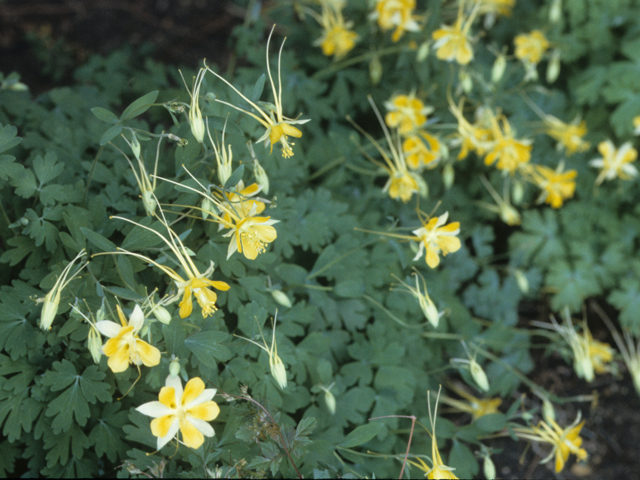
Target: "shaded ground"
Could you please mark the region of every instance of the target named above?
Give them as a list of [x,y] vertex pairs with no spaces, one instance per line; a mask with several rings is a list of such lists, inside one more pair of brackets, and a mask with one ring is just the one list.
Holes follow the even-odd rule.
[[[134,46],[152,45],[151,54],[157,61],[178,65],[195,65],[206,56],[224,67],[228,58],[227,42],[233,27],[243,22],[246,13],[231,0],[212,1],[206,0],[57,0],[10,0],[0,4],[0,71],[6,74],[16,70],[34,94],[71,82],[71,72],[93,53],[105,54],[128,45]],[[609,375],[598,377],[591,385],[577,378],[570,367],[557,354],[546,356],[537,352],[536,370],[531,376],[532,380],[560,397],[588,396],[592,398],[580,404],[573,403],[557,408],[558,421],[562,425],[570,424],[580,409],[587,422],[583,430],[584,448],[590,453],[586,465],[575,464],[573,458],[563,473],[555,474],[552,461],[547,465],[539,465],[538,461],[548,453],[534,444],[527,451],[525,442],[515,443],[507,438],[494,441],[491,446],[505,450],[493,458],[500,478],[538,478],[618,480],[640,478],[640,401],[626,372],[621,380]],[[538,319],[546,318],[543,306],[527,313]],[[593,334],[600,340],[611,341],[606,330],[601,329]]]

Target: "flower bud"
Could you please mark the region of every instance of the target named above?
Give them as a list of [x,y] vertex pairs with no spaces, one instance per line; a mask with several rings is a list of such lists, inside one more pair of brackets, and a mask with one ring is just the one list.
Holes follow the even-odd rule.
[[484,475],[487,480],[494,480],[496,477],[496,468],[490,456],[486,455],[484,458],[483,467],[483,471]]
[[418,63],[424,61],[427,57],[429,53],[430,47],[430,42],[426,41],[421,44],[419,48],[416,56],[416,60]]
[[473,379],[479,388],[485,392],[489,390],[489,383],[486,374],[480,365],[472,358],[469,365],[470,371]]
[[544,398],[543,401],[543,406],[542,411],[544,420],[548,423],[552,422],[550,421],[555,421],[556,417],[555,415],[555,411],[551,402],[546,398]]
[[148,217],[149,216],[153,216],[157,205],[156,199],[152,191],[144,190],[141,195],[142,199],[143,206]]
[[548,64],[546,74],[546,79],[548,83],[553,83],[558,78],[560,70],[560,54],[559,50],[553,50],[555,51],[551,54],[551,58]]
[[133,153],[137,160],[140,160],[141,145],[140,144],[135,133],[136,132],[132,132],[132,136],[131,147]]
[[522,182],[518,180],[517,179],[514,183],[511,196],[512,200],[515,205],[519,205],[522,202],[524,194],[524,187]]
[[514,275],[516,279],[517,284],[521,292],[526,295],[529,291],[529,283],[523,271],[519,269],[514,270]]
[[491,79],[494,84],[499,82],[502,78],[504,74],[506,67],[506,59],[503,54],[499,54],[496,58],[493,65],[491,75]]
[[279,304],[288,308],[291,308],[292,304],[290,300],[286,294],[280,290],[272,290],[271,293],[275,301]]
[[169,370],[171,377],[175,378],[175,377],[179,375],[181,368],[179,360],[179,358],[175,357],[170,363]]
[[287,385],[287,378],[285,366],[279,356],[275,353],[271,355],[270,354],[269,359],[271,373],[279,387],[284,390]]
[[41,318],[40,325],[41,329],[46,331],[51,329],[52,323],[57,313],[58,308],[60,299],[60,295],[57,291],[54,297],[52,294],[54,294],[55,286],[54,289],[45,296],[41,314]]
[[549,19],[550,23],[555,23],[560,20],[560,18],[562,14],[562,0],[552,0],[552,3],[549,12]]
[[443,173],[443,181],[445,190],[449,190],[452,186],[454,182],[455,176],[455,172],[453,167],[451,163],[444,164]]
[[102,343],[100,334],[92,324],[88,336],[87,343],[87,347],[93,359],[96,364],[100,362],[101,355]]
[[171,321],[172,317],[168,310],[162,306],[160,305],[156,305],[153,310],[153,313],[156,319],[160,322],[166,325],[168,325]]
[[29,219],[25,217],[22,217],[19,221],[21,225],[26,226],[30,225],[29,224]]
[[324,392],[324,400],[327,407],[331,415],[334,415],[336,411],[336,401],[334,396],[329,389],[325,389]]
[[376,85],[380,82],[383,72],[382,64],[377,56],[374,56],[371,60],[369,64],[370,82],[371,80],[372,85]]
[[269,187],[269,179],[264,169],[260,164],[257,159],[254,158],[254,175],[256,179],[259,186],[261,187],[261,191],[268,195]]
[[205,221],[210,214],[215,214],[217,213],[217,209],[216,209],[214,204],[213,203],[208,197],[204,197],[202,201],[202,207],[201,213],[202,216]]

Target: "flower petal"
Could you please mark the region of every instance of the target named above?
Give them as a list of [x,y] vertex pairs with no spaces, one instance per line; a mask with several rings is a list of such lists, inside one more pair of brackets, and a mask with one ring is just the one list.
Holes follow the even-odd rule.
[[156,418],[164,416],[173,414],[174,413],[173,409],[164,404],[160,401],[154,401],[143,404],[136,408],[137,411],[145,415],[150,416]]
[[212,401],[208,401],[197,405],[196,405],[188,409],[188,413],[191,418],[200,420],[205,421],[211,421],[215,419],[220,414],[220,409],[217,403]]
[[129,351],[129,347],[126,343],[116,351],[114,355],[109,357],[108,364],[109,368],[115,373],[119,373],[124,371],[128,368],[130,360]]
[[176,417],[176,421],[172,423],[167,434],[163,437],[158,437],[157,444],[157,449],[159,450],[176,437],[179,430],[180,425]]
[[182,440],[186,446],[194,449],[198,449],[204,442],[204,436],[196,426],[187,420],[185,419],[180,422],[180,431],[182,435]]
[[159,364],[161,355],[158,349],[141,340],[137,339],[135,343],[135,348],[137,353],[145,366],[151,367]]
[[142,327],[144,323],[144,315],[140,306],[136,304],[129,320],[129,325],[134,327],[133,333],[138,332]]
[[200,394],[204,392],[205,388],[204,382],[198,377],[194,377],[188,381],[184,389],[184,393],[181,400],[181,406],[187,408]]
[[187,420],[195,426],[204,436],[209,437],[213,437],[215,434],[213,427],[206,421],[188,417]]
[[169,414],[154,419],[151,423],[151,431],[154,436],[159,437],[164,437],[168,434],[171,429],[172,425],[178,423],[178,417],[173,414]]
[[100,332],[102,334],[110,338],[116,337],[122,328],[122,326],[114,322],[110,321],[103,320],[103,321],[96,322],[96,327]]

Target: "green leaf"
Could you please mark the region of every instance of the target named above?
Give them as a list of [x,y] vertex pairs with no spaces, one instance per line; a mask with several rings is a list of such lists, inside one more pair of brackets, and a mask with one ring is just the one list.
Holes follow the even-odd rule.
[[344,281],[337,283],[334,288],[334,292],[337,296],[347,298],[360,298],[363,296],[365,288],[364,282],[360,279],[349,279]]
[[474,455],[468,447],[459,441],[454,441],[447,465],[452,466],[457,469],[453,473],[459,478],[478,478],[477,475],[479,471],[479,465]]
[[475,426],[484,431],[490,433],[496,432],[503,429],[506,424],[507,418],[504,414],[500,413],[493,413],[484,415],[479,418],[474,422]]
[[22,140],[22,138],[17,136],[18,131],[16,127],[12,125],[7,125],[3,126],[0,123],[0,154],[10,149],[19,144]]
[[123,441],[123,428],[128,422],[128,413],[126,410],[120,411],[122,403],[112,403],[105,405],[101,416],[97,419],[97,423],[89,435],[90,442],[95,445],[95,451],[98,456],[106,455],[109,460],[114,463],[126,455],[127,446]]
[[108,110],[104,108],[100,107],[95,107],[90,110],[97,118],[105,122],[114,124],[118,122],[118,118],[115,114]]
[[90,241],[101,250],[106,252],[117,251],[116,245],[103,236],[95,232],[90,229],[85,227],[81,227],[80,229],[88,240]]
[[263,92],[266,79],[266,77],[264,73],[263,73],[258,79],[254,85],[250,99],[255,102],[259,100]]
[[105,402],[111,400],[110,388],[108,384],[101,382],[105,374],[99,371],[97,366],[93,365],[84,370],[83,375],[78,375],[76,369],[72,363],[67,360],[61,362],[56,362],[52,365],[53,370],[47,371],[41,380],[43,384],[49,386],[52,392],[59,391],[68,387],[65,391],[49,403],[45,414],[50,417],[55,417],[52,423],[52,429],[55,434],[67,431],[76,423],[81,426],[85,426],[90,415],[89,403],[94,403],[98,400]]
[[22,432],[29,433],[35,420],[44,406],[29,396],[30,390],[26,389],[16,395],[10,392],[0,389],[0,425],[4,422],[3,434],[11,443],[22,437]]
[[[121,247],[126,250],[135,251],[144,250],[159,244],[162,240],[159,235],[139,226],[135,226],[127,235],[123,241]],[[161,222],[155,222],[152,226],[150,225],[151,221],[148,216],[139,223],[145,226],[151,228],[156,232],[161,226]]]
[[9,440],[4,440],[0,445],[0,478],[10,478],[10,473],[14,472],[15,461],[22,456],[22,450],[17,447],[17,443],[14,447]]
[[28,169],[24,169],[19,176],[12,178],[11,183],[15,188],[15,194],[23,198],[31,198],[38,188],[35,177],[32,171]]
[[48,467],[55,467],[59,468],[60,465],[66,465],[69,460],[69,452],[76,459],[82,458],[85,449],[90,446],[90,442],[88,438],[84,433],[77,425],[73,425],[69,430],[64,433],[45,436],[44,448],[49,451],[46,456]]
[[376,421],[357,427],[345,437],[345,440],[339,444],[340,447],[345,448],[352,448],[366,443],[385,430],[384,423]]
[[245,137],[245,132],[235,123],[229,123],[226,118],[211,115],[207,115],[207,123],[210,129],[214,129],[221,132],[225,131],[225,135],[232,135]]
[[550,267],[549,272],[546,278],[546,283],[556,291],[551,303],[554,310],[561,311],[566,305],[574,313],[579,312],[585,298],[600,293],[600,288],[595,271],[590,263],[582,261],[576,262],[574,270],[566,261],[556,261]]
[[155,90],[139,98],[133,102],[125,109],[120,118],[120,121],[123,122],[131,119],[143,113],[149,109],[153,104],[157,98],[159,92]]
[[123,128],[122,126],[118,124],[111,127],[104,133],[100,140],[100,144],[101,146],[106,144],[122,132]]
[[224,185],[224,189],[228,190],[237,185],[242,178],[244,171],[244,165],[241,164],[240,166],[236,168],[229,178],[227,180]]
[[221,362],[228,361],[232,356],[231,352],[226,346],[219,344],[225,341],[229,336],[226,332],[206,331],[197,333],[187,338],[184,343],[187,348],[205,365],[211,367],[217,367],[217,361]]
[[57,155],[52,150],[46,153],[44,158],[38,156],[34,159],[33,166],[35,172],[39,180],[41,185],[48,183],[59,175],[64,170],[64,164],[60,163],[57,163]]

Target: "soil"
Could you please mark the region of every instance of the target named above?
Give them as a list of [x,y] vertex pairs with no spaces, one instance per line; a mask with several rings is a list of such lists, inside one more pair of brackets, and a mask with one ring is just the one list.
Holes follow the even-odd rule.
[[[157,61],[177,65],[195,65],[205,56],[224,66],[229,58],[228,38],[233,28],[244,21],[245,12],[231,0],[212,1],[206,0],[57,0],[8,0],[0,4],[0,71],[6,74],[16,70],[35,95],[51,88],[71,83],[71,73],[93,53],[105,54],[122,47],[152,44],[151,54]],[[548,452],[543,446],[531,445],[528,450],[525,442],[515,443],[507,438],[494,440],[491,445],[504,451],[493,457],[499,478],[539,478],[612,480],[640,478],[640,399],[623,365],[620,379],[610,375],[598,376],[590,385],[576,377],[571,368],[557,353],[545,355],[538,350],[535,354],[536,369],[531,376],[532,380],[561,398],[583,396],[586,402],[561,405],[556,410],[558,424],[571,425],[579,410],[587,421],[582,431],[583,445],[590,455],[586,463],[576,463],[573,456],[563,472],[555,474],[552,461],[542,466],[538,463]],[[593,332],[596,339],[612,342],[604,328]],[[542,319],[543,307],[535,309],[537,319]],[[528,407],[538,400],[528,393]]]

